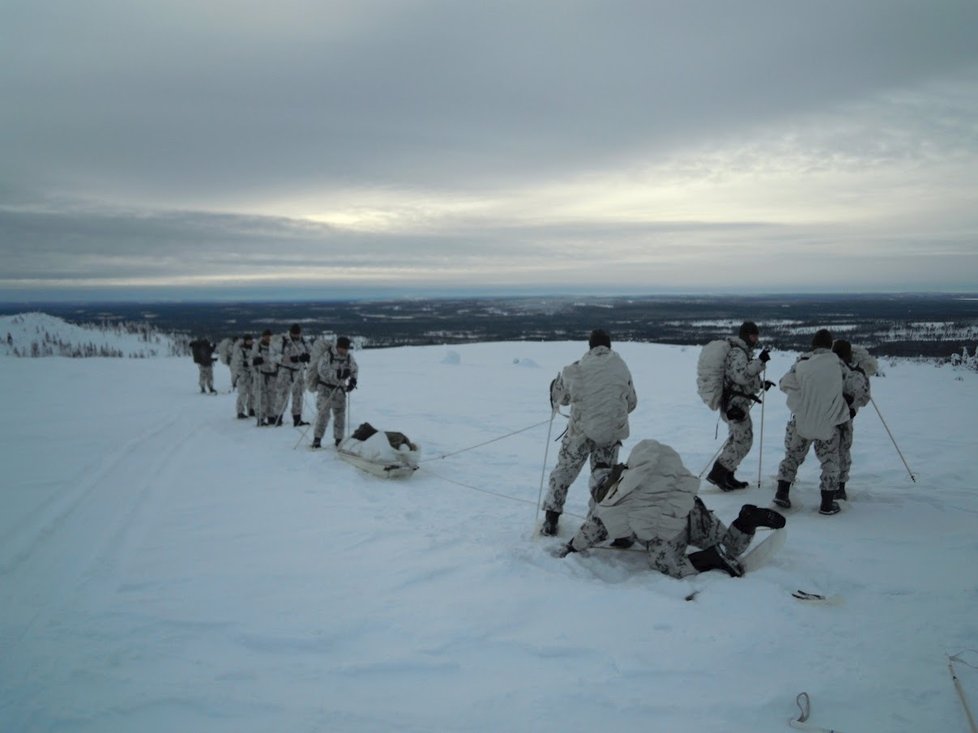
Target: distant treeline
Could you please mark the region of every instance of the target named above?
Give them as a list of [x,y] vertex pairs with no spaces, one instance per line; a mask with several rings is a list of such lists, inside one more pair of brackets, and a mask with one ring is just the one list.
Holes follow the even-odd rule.
[[[807,349],[813,332],[823,326],[878,355],[950,358],[978,347],[978,295],[937,295],[719,296],[690,296],[463,298],[421,300],[249,303],[36,304],[31,307],[79,324],[102,324],[116,321],[147,322],[159,330],[215,340],[244,333],[284,332],[292,322],[299,322],[307,334],[342,334],[361,337],[367,347],[501,341],[584,340],[592,327],[604,327],[615,340],[697,345],[734,332],[741,321],[749,319],[760,324],[762,342],[780,349],[799,351]],[[0,314],[23,311],[23,305],[0,305]]]

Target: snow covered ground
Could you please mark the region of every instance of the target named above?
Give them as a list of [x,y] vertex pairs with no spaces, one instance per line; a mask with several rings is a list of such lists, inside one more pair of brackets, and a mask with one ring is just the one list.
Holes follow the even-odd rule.
[[[978,373],[909,362],[884,363],[886,376],[873,381],[874,396],[918,480],[913,483],[871,405],[858,416],[849,505],[835,518],[817,515],[817,461],[810,455],[792,495],[802,507],[788,515],[788,544],[771,563],[741,580],[711,573],[687,582],[648,571],[642,553],[601,551],[556,560],[550,553],[559,540],[535,537],[534,524],[548,429],[548,384],[560,367],[584,354],[580,343],[499,343],[359,351],[360,388],[352,394],[352,422],[405,433],[423,447],[423,467],[408,480],[387,481],[359,472],[330,450],[310,451],[296,428],[262,428],[234,419],[233,395],[201,396],[191,359],[0,359],[4,419],[0,423],[0,731],[475,731],[784,731],[799,691],[812,696],[812,724],[842,731],[967,731],[967,722],[948,673],[946,654],[978,648],[978,498],[975,479]],[[695,348],[615,343],[632,369],[640,400],[622,456],[642,437],[671,443],[698,474],[721,443],[714,439],[715,418],[695,395]],[[783,395],[774,390],[765,411],[762,487],[724,496],[704,483],[702,498],[727,522],[744,502],[769,503],[787,416]],[[572,487],[559,541],[567,541],[587,507],[584,476]],[[841,596],[841,605],[810,605],[790,597],[795,589]],[[978,669],[957,665],[965,691],[978,707]],[[769,363],[768,377],[780,378],[795,356],[782,352]],[[758,441],[739,474],[757,482]],[[228,392],[228,369],[216,364],[217,387]],[[531,429],[471,450],[459,451],[533,425]],[[978,666],[978,651],[962,657]]]

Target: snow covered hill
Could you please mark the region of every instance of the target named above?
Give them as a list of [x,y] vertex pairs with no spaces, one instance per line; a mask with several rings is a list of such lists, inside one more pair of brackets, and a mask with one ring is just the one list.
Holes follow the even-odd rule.
[[[877,414],[868,406],[857,418],[850,502],[837,517],[817,515],[817,461],[811,455],[799,474],[785,548],[767,565],[739,580],[713,573],[678,582],[648,570],[642,553],[601,550],[557,560],[549,551],[570,537],[587,508],[585,477],[572,486],[559,540],[535,537],[536,506],[544,471],[554,465],[557,444],[548,441],[548,384],[561,366],[583,355],[585,343],[496,343],[358,351],[361,387],[352,393],[352,421],[403,432],[422,446],[422,467],[407,481],[384,481],[358,471],[328,450],[308,451],[309,434],[236,420],[227,369],[216,366],[217,397],[198,393],[196,367],[186,358],[0,360],[5,418],[0,425],[0,731],[447,732],[632,730],[773,733],[787,730],[799,691],[812,696],[812,725],[843,731],[967,731],[964,713],[948,673],[946,654],[978,649],[978,494],[975,483],[977,373],[908,362],[887,362],[885,378],[873,380],[874,398],[915,474],[912,482]],[[717,417],[703,406],[695,392],[696,348],[616,343],[632,370],[640,400],[622,456],[641,438],[653,437],[674,446],[695,474],[710,463]],[[738,474],[756,484],[731,496],[703,484],[702,499],[728,522],[744,502],[769,503],[788,414],[777,390],[755,417],[755,447]],[[963,688],[978,708],[978,669],[958,664]],[[838,605],[815,605],[790,596],[797,589],[840,597]],[[795,356],[776,352],[767,372],[776,381]],[[978,652],[966,651],[961,658],[978,667]],[[551,439],[565,427],[558,416]]]
[[33,312],[0,317],[0,355],[28,357],[60,356],[73,357],[119,357],[142,358],[188,354],[187,338],[171,334],[162,334],[147,323],[117,323],[100,327],[75,325],[47,314]]

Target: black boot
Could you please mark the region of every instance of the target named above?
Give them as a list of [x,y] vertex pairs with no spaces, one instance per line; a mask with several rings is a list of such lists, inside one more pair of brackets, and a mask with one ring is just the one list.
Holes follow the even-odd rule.
[[237,419],[247,419],[247,417],[245,414],[245,413],[240,412],[238,413],[237,414]]
[[749,482],[738,480],[732,471],[728,473],[728,483],[734,487],[734,489],[744,489],[749,486]]
[[217,390],[215,389],[211,386],[208,391],[212,394],[217,394]]
[[791,503],[789,498],[790,482],[783,480],[779,480],[775,496],[773,501],[777,505],[783,508],[791,508]]
[[200,391],[202,394],[206,393],[205,387],[203,386],[200,387]]
[[270,418],[269,424],[276,426],[283,426],[283,419],[281,415],[276,418]]
[[540,529],[540,534],[544,536],[553,536],[557,534],[557,526],[560,513],[549,510],[545,512],[545,518]]
[[254,409],[249,409],[248,414],[249,417],[255,417],[256,415]]
[[342,441],[342,439],[340,438],[336,438],[334,441],[334,445],[335,447],[339,447],[339,446]]
[[616,539],[610,543],[610,546],[621,549],[626,549],[631,548],[635,541],[633,537],[622,537]]
[[716,544],[706,549],[689,554],[688,558],[695,569],[699,572],[704,572],[715,569],[723,570],[733,577],[740,577],[744,575],[744,569],[736,559],[730,556],[720,544]]
[[321,448],[321,439],[319,438],[314,438],[312,442],[310,447],[316,449]]
[[[742,487],[735,485],[731,483],[732,473],[722,465],[719,461],[716,461],[707,477],[707,481],[715,485],[723,491],[731,491]],[[743,487],[746,487],[746,482]]]
[[785,517],[775,510],[755,506],[750,504],[742,505],[739,515],[732,524],[746,534],[753,534],[759,526],[775,529],[783,528],[786,523]]
[[818,512],[823,515],[833,515],[839,513],[841,510],[839,505],[834,499],[836,494],[835,490],[821,491],[821,504]]
[[846,501],[848,500],[846,490],[846,482],[842,481],[843,482],[839,482],[838,487],[835,492],[834,499],[837,501],[841,500]]
[[301,415],[293,415],[293,423],[294,427],[304,426],[310,424],[307,422],[302,420]]

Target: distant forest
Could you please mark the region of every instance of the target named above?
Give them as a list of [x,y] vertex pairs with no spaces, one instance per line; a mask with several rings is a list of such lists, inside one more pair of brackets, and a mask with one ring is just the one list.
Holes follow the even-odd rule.
[[749,319],[760,324],[762,342],[776,348],[799,351],[808,349],[813,332],[822,326],[880,356],[948,357],[978,348],[978,295],[788,295],[746,297],[724,296],[502,297],[313,302],[194,303],[67,303],[0,304],[0,315],[39,310],[77,324],[111,324],[118,321],[151,323],[158,330],[217,339],[246,333],[281,332],[297,321],[309,335],[330,334],[358,337],[366,347],[501,341],[584,340],[593,327],[608,329],[614,340],[696,345],[734,332],[741,321]]

